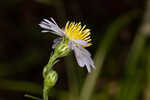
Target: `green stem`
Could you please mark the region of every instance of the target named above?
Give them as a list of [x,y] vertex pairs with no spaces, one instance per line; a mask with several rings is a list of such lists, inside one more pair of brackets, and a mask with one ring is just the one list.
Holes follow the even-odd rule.
[[55,60],[59,57],[58,54],[56,52],[52,55],[51,56],[48,63],[44,68],[43,72],[44,82],[43,94],[43,98],[44,100],[48,100],[48,95],[49,89],[53,87],[55,84],[57,80],[57,73],[55,71],[54,72],[52,68],[53,66],[58,60]]
[[44,87],[43,92],[43,98],[44,100],[48,100],[48,88],[46,87]]
[[44,100],[48,100],[48,95],[49,89],[50,89],[56,84],[58,77],[57,71],[56,73],[52,68],[54,65],[55,64],[58,62],[57,58],[63,57],[67,55],[69,55],[67,54],[71,51],[68,47],[68,40],[64,38],[56,47],[53,54],[51,55],[48,63],[44,68],[43,71],[44,83],[43,94],[43,98]]
[[51,56],[48,63],[44,68],[43,72],[43,76],[45,79],[45,75],[46,76],[49,71],[50,73],[50,71],[55,63],[58,61],[56,60],[58,57],[55,52],[52,56],[51,54]]

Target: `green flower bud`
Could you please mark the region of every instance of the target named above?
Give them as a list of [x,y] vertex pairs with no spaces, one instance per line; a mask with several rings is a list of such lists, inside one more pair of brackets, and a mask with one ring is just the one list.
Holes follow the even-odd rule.
[[60,57],[58,58],[66,56],[70,53],[71,49],[69,48],[68,47],[68,40],[65,38],[56,46],[55,50],[55,54],[56,54]]
[[50,89],[48,88],[52,88],[56,83],[58,78],[58,76],[57,72],[56,72],[52,70],[50,71],[49,72],[45,77],[44,82],[44,87]]

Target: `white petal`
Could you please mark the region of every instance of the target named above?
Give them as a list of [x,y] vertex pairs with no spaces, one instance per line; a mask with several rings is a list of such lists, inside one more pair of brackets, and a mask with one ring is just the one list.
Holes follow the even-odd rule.
[[51,32],[47,30],[42,30],[41,32],[45,33],[46,32]]
[[53,18],[52,17],[50,18],[53,22],[53,23],[57,25],[57,24]]
[[53,49],[56,48],[57,44],[59,44],[62,40],[62,38],[57,38],[53,40],[53,44],[52,47]]
[[84,62],[82,61],[83,59],[82,55],[83,56],[82,54],[81,56],[79,49],[76,47],[74,47],[75,56],[78,64],[80,67],[84,67]]
[[50,20],[44,19],[43,18],[44,21],[50,24],[53,22],[48,21]]
[[80,45],[87,46],[88,43],[86,41],[80,40],[72,40],[75,42]]
[[39,23],[39,26],[45,29],[48,29],[49,31],[50,27],[46,25],[41,23],[40,25]]
[[80,50],[85,54],[83,55],[86,55],[90,57],[91,55],[89,51],[84,48],[80,46],[79,45]]
[[39,23],[40,27],[41,27],[47,30],[52,32],[53,33],[57,35],[62,36],[64,35],[64,33],[58,26],[54,20],[54,19],[51,18],[52,21],[46,20],[48,19],[42,19],[45,21],[41,21],[40,25]]
[[69,48],[73,50],[72,41],[69,41],[68,45],[68,49]]
[[96,69],[96,68],[92,59],[89,55],[88,58],[87,57],[89,64],[90,64],[92,68]]
[[90,71],[91,73],[91,68],[87,63],[86,67],[89,73]]
[[91,59],[91,55],[87,50],[80,46],[74,46],[73,44],[73,49],[75,53],[75,56],[80,67],[82,67],[86,66],[86,67],[89,73],[90,71],[91,73],[91,67],[95,69],[95,66],[93,60]]
[[92,68],[96,69],[96,68],[93,61],[91,57],[89,57],[89,61],[92,67]]

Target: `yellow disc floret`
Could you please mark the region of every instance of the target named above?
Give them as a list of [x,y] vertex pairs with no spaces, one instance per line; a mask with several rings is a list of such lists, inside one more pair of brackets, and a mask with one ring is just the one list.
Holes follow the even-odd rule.
[[80,21],[79,23],[71,22],[68,21],[66,25],[64,31],[66,32],[64,32],[69,40],[82,40],[87,42],[89,44],[86,46],[90,46],[91,45],[90,41],[91,43],[90,34],[90,29],[86,29],[85,27],[87,26],[85,24],[82,28]]

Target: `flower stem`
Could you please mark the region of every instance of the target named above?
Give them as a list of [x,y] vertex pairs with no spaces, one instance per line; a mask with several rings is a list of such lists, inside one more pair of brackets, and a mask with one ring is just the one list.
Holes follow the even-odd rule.
[[44,81],[43,92],[43,98],[44,100],[48,100],[48,93],[51,87],[52,88],[54,86],[58,78],[57,79],[58,75],[57,74],[52,68],[55,63],[57,63],[58,60],[55,59],[59,58],[59,56],[55,51],[53,55],[52,54],[47,65],[44,67],[43,72]]
[[55,72],[52,68],[58,61],[57,59],[61,57],[63,57],[67,55],[69,55],[67,54],[71,51],[68,47],[68,40],[63,39],[56,47],[54,51],[55,52],[51,54],[50,57],[48,64],[44,67],[43,72],[44,83],[43,94],[43,98],[44,100],[48,100],[48,93],[51,88],[55,85],[58,78],[57,72]]
[[44,87],[43,90],[43,98],[44,100],[48,100],[48,88]]
[[45,77],[48,73],[49,71],[50,73],[50,69],[51,70],[53,66],[58,60],[55,59],[59,58],[55,55],[57,54],[55,53],[52,55],[51,56],[47,65],[44,67],[43,71],[43,75],[44,79]]

